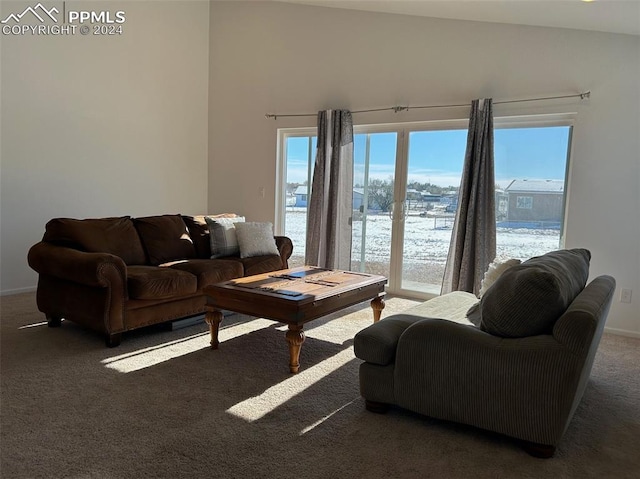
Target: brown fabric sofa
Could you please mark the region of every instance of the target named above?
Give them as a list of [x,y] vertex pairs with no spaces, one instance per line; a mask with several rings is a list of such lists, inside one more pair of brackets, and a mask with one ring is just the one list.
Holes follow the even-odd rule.
[[275,236],[275,242],[280,254],[242,258],[238,255],[210,260],[211,253],[208,228],[204,215],[188,216],[176,214],[135,218],[129,216],[83,220],[64,218],[53,219],[47,223],[43,239],[29,250],[28,259],[30,267],[39,273],[37,292],[37,306],[45,314],[50,327],[60,326],[62,319],[69,320],[106,335],[106,344],[111,347],[119,345],[123,332],[155,324],[195,315],[205,311],[205,298],[203,288],[213,283],[287,268],[293,247],[291,240],[283,236]]

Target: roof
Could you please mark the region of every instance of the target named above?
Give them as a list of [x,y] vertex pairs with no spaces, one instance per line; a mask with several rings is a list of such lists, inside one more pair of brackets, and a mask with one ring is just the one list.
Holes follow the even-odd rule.
[[294,193],[294,194],[299,195],[306,195],[307,193],[307,186],[305,185],[301,185],[297,187]]
[[518,192],[541,193],[551,193],[562,194],[564,190],[564,180],[544,179],[523,179],[521,180],[514,180],[505,188],[505,192]]

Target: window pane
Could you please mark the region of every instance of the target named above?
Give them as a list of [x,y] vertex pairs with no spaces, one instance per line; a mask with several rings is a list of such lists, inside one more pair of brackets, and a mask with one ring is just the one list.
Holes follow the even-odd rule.
[[397,132],[385,132],[381,133],[361,134],[354,135],[354,162],[351,270],[383,275],[389,277],[390,272],[392,223],[390,213],[394,198],[394,182],[397,144]]
[[304,266],[306,236],[308,185],[310,184],[316,148],[317,138],[308,136],[301,137],[286,137],[286,207],[284,232],[292,240],[294,247],[293,253],[289,261],[289,267]]
[[496,209],[497,233],[497,259],[516,258],[523,260],[560,248],[561,232],[563,220],[565,185],[570,133],[571,126],[560,126],[558,127],[504,128],[494,130],[495,149]]
[[402,289],[417,291],[439,293],[450,243],[466,146],[467,130],[435,130],[411,132],[409,138],[408,172],[405,210],[402,276]]

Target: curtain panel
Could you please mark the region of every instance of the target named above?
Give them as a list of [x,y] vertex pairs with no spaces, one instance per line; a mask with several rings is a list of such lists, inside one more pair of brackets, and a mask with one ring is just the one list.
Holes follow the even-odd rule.
[[350,270],[352,233],[351,223],[353,204],[353,125],[351,112],[347,110],[327,110],[318,112],[318,130],[317,151],[308,207],[307,233],[305,255],[305,264],[332,269]]
[[472,101],[469,123],[466,151],[456,213],[448,256],[443,279],[441,294],[457,290],[471,292],[478,295],[482,279],[490,263],[495,259],[496,250],[494,152],[492,98]]

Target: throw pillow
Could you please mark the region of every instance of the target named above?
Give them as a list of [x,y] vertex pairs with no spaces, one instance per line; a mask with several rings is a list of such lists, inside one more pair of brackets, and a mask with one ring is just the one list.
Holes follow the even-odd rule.
[[479,296],[481,299],[484,294],[506,270],[514,266],[521,264],[521,260],[517,259],[509,259],[505,261],[495,261],[490,264],[487,270],[484,275],[479,293]]
[[233,218],[216,218],[208,216],[204,218],[209,226],[211,255],[211,259],[234,255],[239,253],[239,248],[235,226],[237,223],[244,222],[245,218],[241,216]]
[[279,255],[279,253],[274,236],[272,223],[247,222],[236,224],[236,230],[240,252],[240,257],[245,258],[257,256],[272,255]]
[[196,215],[192,216],[184,215],[182,217],[188,229],[196,251],[196,258],[206,259],[211,257],[210,238],[209,227],[206,221],[206,216],[216,219],[217,218],[231,218],[239,216],[232,213],[224,213],[226,214],[212,215]]
[[[521,263],[520,259],[509,259],[505,261],[495,261],[490,264],[484,275],[479,293],[480,300],[486,292],[506,270]],[[467,311],[466,316],[468,320],[478,327],[480,326],[481,320],[480,302],[477,302]]]
[[503,337],[523,337],[551,333],[554,324],[584,287],[588,278],[589,270],[590,253],[587,249],[558,250],[529,260],[519,265],[511,267],[501,275],[491,288],[486,291],[480,302],[480,328],[488,333]]
[[58,218],[50,220],[47,224],[43,240],[89,252],[113,254],[120,257],[127,265],[140,264],[146,263],[145,253],[141,242],[132,220],[128,215],[123,217],[116,217],[93,219],[84,219]]
[[478,301],[469,308],[466,314],[467,319],[477,327],[480,327],[481,323],[481,318],[480,301]]
[[135,218],[134,220],[135,226],[139,234],[148,257],[149,264],[156,266],[168,262],[195,258],[196,254],[193,242],[190,236],[185,223],[180,215],[163,215]]

